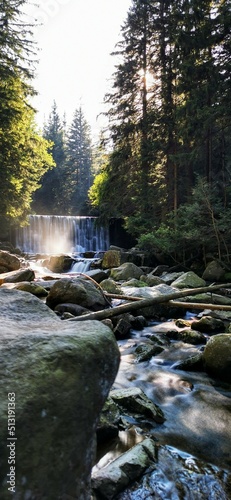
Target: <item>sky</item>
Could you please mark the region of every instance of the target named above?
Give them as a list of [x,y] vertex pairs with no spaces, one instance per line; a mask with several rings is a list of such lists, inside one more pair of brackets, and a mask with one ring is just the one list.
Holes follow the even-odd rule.
[[116,44],[121,38],[120,32],[121,26],[126,19],[128,10],[133,0],[35,0],[37,7],[30,0],[27,10],[28,15],[36,18],[41,25],[34,30],[34,39],[37,43],[37,53],[39,62],[36,67],[33,85],[39,95],[34,99],[33,104],[38,111],[36,118],[38,125],[42,129],[44,121],[48,119],[54,100],[56,101],[58,112],[61,118],[66,113],[67,125],[70,125],[73,118],[74,111],[81,106],[85,117],[91,128],[92,136],[96,141],[101,128],[105,123],[104,119],[97,116],[104,111],[103,101],[105,93],[110,89],[110,83],[116,61],[114,57],[110,55]]

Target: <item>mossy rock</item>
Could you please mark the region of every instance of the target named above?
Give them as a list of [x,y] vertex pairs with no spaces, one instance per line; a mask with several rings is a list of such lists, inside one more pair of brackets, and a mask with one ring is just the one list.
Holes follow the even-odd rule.
[[231,384],[231,334],[218,334],[218,335],[211,337],[206,346],[203,355],[203,359],[206,371],[213,376],[226,382]]

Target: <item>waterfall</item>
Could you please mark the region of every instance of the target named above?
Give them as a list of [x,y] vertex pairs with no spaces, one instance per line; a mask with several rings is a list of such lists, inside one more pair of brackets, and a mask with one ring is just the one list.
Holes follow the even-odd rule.
[[97,252],[107,250],[109,246],[109,233],[108,228],[99,226],[95,224],[97,218],[85,216],[69,216],[31,215],[29,218],[29,225],[17,229],[16,234],[16,246],[25,253],[42,253],[49,254],[72,253],[81,253],[89,251]]

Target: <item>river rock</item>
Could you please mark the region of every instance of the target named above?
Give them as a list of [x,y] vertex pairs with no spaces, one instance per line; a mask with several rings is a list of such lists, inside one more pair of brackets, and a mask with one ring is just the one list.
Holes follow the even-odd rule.
[[117,436],[119,431],[120,413],[118,407],[109,395],[106,401],[101,412],[99,422],[97,426],[97,442],[100,443],[104,442]]
[[131,324],[129,320],[127,318],[128,314],[127,316],[126,314],[122,316],[124,317],[116,318],[116,325],[114,328],[114,334],[117,340],[128,338],[131,328]]
[[43,266],[55,273],[62,273],[71,270],[72,263],[76,261],[71,257],[67,255],[54,255],[56,256],[51,256],[43,262]]
[[111,269],[111,272],[110,277],[116,281],[125,281],[132,278],[139,279],[143,272],[141,269],[134,264],[129,262],[127,262],[116,268]]
[[129,412],[138,414],[153,420],[158,423],[163,423],[165,419],[162,410],[150,400],[140,388],[136,387],[130,387],[132,388],[114,390],[110,392],[110,396],[117,405],[124,410]]
[[12,283],[28,281],[33,281],[35,277],[35,274],[33,270],[29,268],[25,268],[27,269],[22,269],[5,273],[1,274],[0,277],[0,285],[4,283]]
[[182,271],[180,272],[170,272],[168,273],[166,272],[161,275],[161,281],[169,285],[171,284],[180,277],[184,274],[186,274]]
[[203,354],[203,358],[205,369],[209,374],[226,382],[231,384],[231,334],[218,334],[218,335],[211,337],[206,346]]
[[193,371],[201,371],[204,369],[203,358],[203,353],[200,352],[192,356],[190,356],[182,361],[176,362],[173,366],[173,368],[178,370]]
[[81,306],[77,304],[69,303],[61,303],[63,304],[58,304],[54,309],[54,311],[58,313],[62,316],[65,313],[69,313],[73,316],[78,316],[89,313],[90,311],[90,310]]
[[4,273],[6,272],[18,270],[20,267],[20,259],[16,256],[7,251],[1,250],[0,253],[0,273]]
[[105,467],[92,473],[92,487],[99,497],[103,499],[110,500],[114,498],[118,493],[124,489],[133,481],[141,476],[149,466],[154,465],[155,461],[155,454],[156,454],[154,441],[150,438],[146,438],[140,443],[139,443],[113,461]]
[[63,303],[72,303],[80,305],[91,310],[96,311],[102,309],[108,305],[102,293],[96,287],[92,282],[79,278],[71,278],[67,279],[63,278],[56,282],[51,288],[46,300],[47,305],[52,308],[55,308],[56,305]]
[[103,271],[103,270],[99,268],[94,268],[96,269],[91,269],[85,272],[84,274],[98,283],[100,283],[104,280],[107,279],[107,273]]
[[136,348],[134,353],[137,361],[140,362],[148,361],[149,360],[154,356],[155,356],[163,351],[164,349],[163,347],[159,345],[154,345],[144,344],[140,343]]
[[[153,298],[157,296],[164,295],[175,292],[177,290],[165,284],[160,284],[160,285],[149,287],[122,287],[122,291],[125,295],[139,297],[144,299]],[[146,318],[151,318],[164,316],[165,317],[172,317],[180,311],[182,314],[182,310],[174,306],[167,306],[163,304],[159,303],[160,304],[153,304],[152,306],[146,307],[136,311],[137,315],[142,315]]]
[[145,317],[141,315],[137,316],[134,316],[130,314],[130,319],[129,319],[132,329],[140,331],[143,330],[148,323]]
[[[1,498],[7,500],[12,496],[8,490],[9,486],[7,482],[10,469],[8,458],[16,456],[16,476],[12,475],[15,488],[15,498],[38,498],[51,499],[66,498],[76,498],[80,500],[90,500],[90,476],[95,450],[95,434],[99,416],[118,369],[119,359],[119,352],[113,333],[104,325],[96,321],[78,323],[62,322],[40,299],[26,292],[0,289],[0,422],[0,484]],[[10,436],[7,432],[7,419],[9,408],[11,417],[16,419],[16,432]],[[12,437],[17,437],[17,441],[13,441]]]
[[207,340],[206,336],[202,333],[198,331],[194,331],[190,329],[183,329],[185,330],[178,331],[172,330],[168,332],[166,332],[166,335],[169,339],[174,340],[179,340],[185,343],[188,343],[194,345],[205,344]]
[[111,249],[107,251],[104,254],[102,262],[102,268],[105,269],[110,269],[115,267],[119,267],[121,263],[121,251],[116,249]]
[[213,317],[209,316],[205,316],[201,318],[202,319],[192,321],[191,325],[191,329],[199,331],[205,333],[213,333],[223,331],[225,330],[225,322],[220,319]]
[[190,272],[184,273],[171,283],[172,286],[178,289],[182,289],[204,287],[206,286],[206,283],[204,279],[200,278],[197,274],[192,271],[188,271]]
[[21,282],[19,283],[6,283],[1,285],[3,289],[4,288],[15,289],[27,292],[38,297],[43,297],[47,296],[48,292],[45,288],[34,282]]
[[221,281],[225,274],[225,271],[217,260],[212,260],[207,266],[205,270],[202,275],[202,279],[212,282],[217,282]]
[[100,284],[103,290],[106,292],[114,294],[118,294],[118,295],[122,294],[121,288],[118,285],[115,281],[110,278],[106,279],[104,279]]
[[123,283],[123,287],[137,287],[139,288],[144,287],[148,286],[146,285],[148,284],[140,279],[132,278],[128,280]]
[[141,275],[140,277],[140,281],[146,283],[146,285],[150,286],[150,287],[158,285],[164,283],[164,281],[158,276],[153,275],[153,274],[150,273],[146,275]]

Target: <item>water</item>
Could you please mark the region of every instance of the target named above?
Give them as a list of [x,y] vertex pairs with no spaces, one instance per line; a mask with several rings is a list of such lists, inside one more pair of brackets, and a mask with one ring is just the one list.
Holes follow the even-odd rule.
[[24,227],[19,228],[16,232],[16,246],[24,252],[34,254],[38,253],[53,254],[83,252],[81,253],[90,251],[94,252],[107,250],[109,247],[109,233],[108,228],[97,226],[95,217],[63,216],[37,215],[31,215],[29,218],[29,225]]
[[211,378],[204,372],[198,372],[178,370],[174,368],[177,362],[196,354],[201,350],[202,346],[194,346],[177,341],[171,341],[165,345],[165,350],[148,361],[137,363],[135,355],[135,348],[141,343],[150,343],[149,336],[155,334],[163,336],[165,331],[174,329],[174,321],[160,324],[153,324],[147,327],[141,332],[133,331],[130,338],[119,342],[121,354],[121,362],[119,371],[112,389],[127,388],[133,386],[141,388],[147,396],[163,410],[166,419],[162,425],[153,422],[133,424],[127,432],[120,433],[118,438],[106,449],[101,451],[96,468],[101,468],[142,439],[146,434],[153,436],[159,450],[156,466],[118,496],[118,500],[149,500],[153,499],[166,500],[229,500],[231,496],[230,482],[231,478],[231,389],[229,385]]
[[153,435],[157,438],[160,444],[168,444],[195,455],[199,458],[218,465],[222,464],[231,469],[231,388],[227,385],[213,379],[203,372],[184,371],[173,369],[176,362],[198,353],[202,346],[194,346],[177,341],[171,341],[161,354],[152,357],[150,361],[137,363],[134,354],[134,349],[139,343],[148,342],[147,335],[155,333],[171,327],[168,323],[146,327],[141,333],[133,332],[132,338],[126,341],[120,342],[121,355],[121,366],[114,385],[115,388],[124,388],[132,386],[140,387],[151,400],[160,406],[166,417],[165,423],[155,425],[152,431]]

